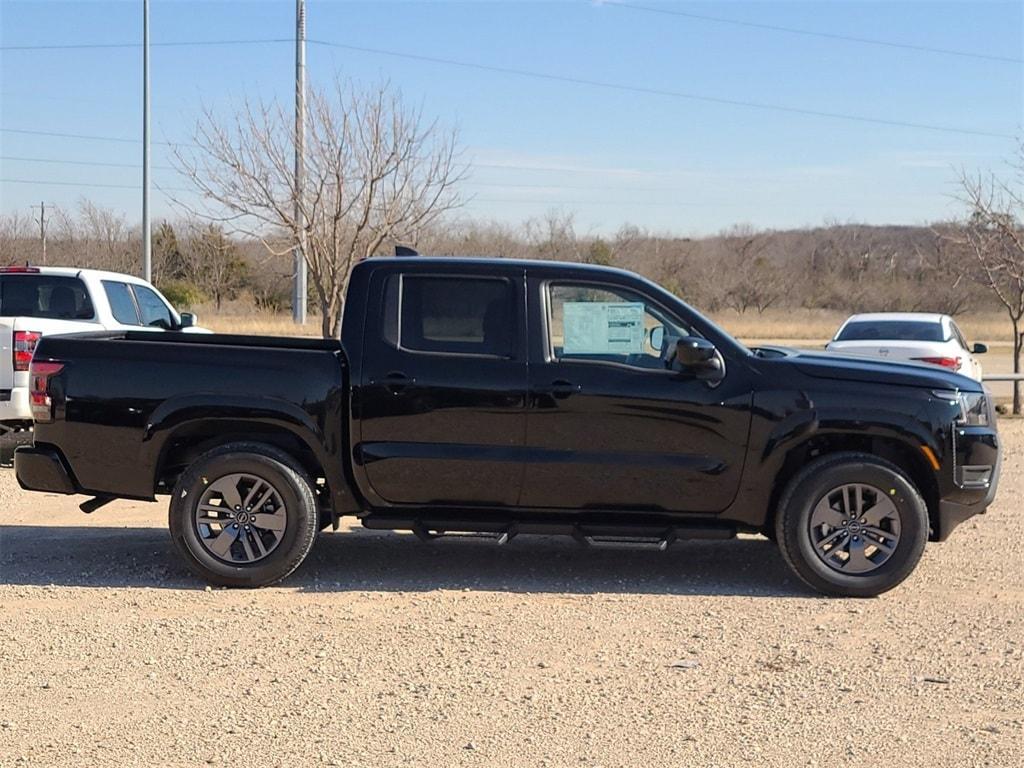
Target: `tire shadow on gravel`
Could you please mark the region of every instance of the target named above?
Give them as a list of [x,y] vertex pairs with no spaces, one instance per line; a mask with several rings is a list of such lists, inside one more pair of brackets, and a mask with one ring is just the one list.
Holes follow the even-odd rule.
[[[734,595],[768,597],[811,595],[789,573],[773,543],[759,538],[745,538],[729,541],[680,541],[667,550],[614,550],[582,547],[566,537],[520,536],[504,547],[480,538],[443,539],[425,544],[410,534],[355,529],[321,534],[306,562],[280,586],[309,592],[470,590],[577,594],[620,593],[695,595]],[[0,583],[15,585],[205,589],[205,584],[190,574],[175,556],[165,528],[0,526]]]

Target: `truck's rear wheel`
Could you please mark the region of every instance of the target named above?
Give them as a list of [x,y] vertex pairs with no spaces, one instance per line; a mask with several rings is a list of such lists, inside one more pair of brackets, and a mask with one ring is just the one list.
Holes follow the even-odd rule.
[[909,576],[922,556],[928,533],[928,517],[926,504],[911,480],[895,465],[869,454],[844,453],[826,456],[807,465],[789,484],[781,499],[776,521],[776,538],[784,559],[800,579],[816,590],[834,596],[871,597],[892,589]]
[[251,443],[235,443],[216,448],[199,457],[180,477],[173,492],[169,512],[169,524],[172,540],[191,571],[212,584],[237,587],[257,587],[280,581],[298,568],[310,550],[319,527],[319,511],[312,483],[302,468],[286,454],[271,446]]

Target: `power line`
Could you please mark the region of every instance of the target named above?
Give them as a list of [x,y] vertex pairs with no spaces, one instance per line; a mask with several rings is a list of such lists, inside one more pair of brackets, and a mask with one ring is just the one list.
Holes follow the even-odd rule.
[[[0,127],[0,132],[28,135],[44,136],[58,138],[67,138],[83,140],[105,141],[121,143],[142,144],[141,139],[136,139],[89,134],[83,134],[10,128]],[[181,142],[154,141],[153,143],[173,147],[191,147],[198,148],[198,145]]]
[[672,9],[654,7],[616,0],[604,0],[603,4],[621,9],[687,18],[688,19],[805,36],[921,52],[1017,64],[1024,63],[1022,58],[1004,56],[952,49],[920,45],[896,41],[854,36],[800,28],[707,15]]
[[[656,193],[673,191],[672,188],[632,187],[611,187],[587,185],[566,185],[547,183],[518,183],[482,182],[467,180],[463,182],[466,186],[497,188],[560,189],[585,191],[590,190],[609,190]],[[9,155],[0,155],[0,160],[60,165],[68,165],[117,168],[135,170],[141,169],[141,164],[100,161],[30,157]],[[471,168],[491,168],[505,170],[523,170],[529,167],[474,164],[470,163]],[[153,170],[163,170],[181,173],[180,169],[166,165],[152,165]],[[579,172],[602,173],[602,169],[563,169],[569,172]],[[536,170],[564,170],[553,166],[548,168],[533,166]]]
[[624,92],[629,92],[769,111],[923,130],[1006,139],[1013,139],[1015,135],[948,126],[874,117],[734,99],[663,89],[546,73],[530,70],[477,63],[410,53],[309,39],[309,43],[333,48],[443,65],[549,81],[561,82]]
[[[108,49],[133,49],[142,47],[142,43],[82,43],[80,44],[50,44],[28,45],[8,45],[0,46],[0,52],[32,51],[73,50]],[[214,46],[230,46],[260,44],[293,43],[293,38],[269,38],[261,39],[210,40],[206,41],[181,41],[151,42],[149,47],[191,47]]]
[[[491,198],[474,198],[466,200],[470,203],[486,203],[542,206],[577,205],[622,205],[641,204],[645,206],[676,207],[691,207],[708,205],[704,203],[659,201],[652,202],[632,200],[550,200]],[[86,188],[104,188],[138,190],[141,185],[62,181],[52,180],[40,180],[13,178],[0,178],[0,183],[26,184]],[[163,192],[190,192],[199,194],[196,190],[184,188],[155,185],[156,189]],[[626,193],[634,190],[620,190],[615,191]],[[668,192],[673,190],[657,190]]]
[[[1016,138],[1011,134],[884,118],[730,98],[570,76],[397,51],[352,45],[308,38],[307,43],[331,48],[494,73],[590,87],[730,106],[871,124],[995,138]],[[269,39],[248,41],[179,41],[159,44],[166,46],[237,44],[264,42],[295,42],[291,39]],[[95,44],[96,47],[139,47],[138,43],[124,44]],[[50,133],[50,135],[74,138],[100,138],[79,135]],[[137,140],[108,138],[103,140],[137,142]],[[19,50],[33,47],[15,47],[0,50]],[[33,132],[4,129],[10,132],[29,133]],[[646,6],[635,7],[659,12]],[[169,142],[155,142],[169,145]],[[78,47],[90,47],[85,44]]]
[[[27,184],[31,184],[88,188],[102,188],[125,189],[137,190],[141,189],[141,184],[134,185],[126,184],[117,184],[93,182],[80,182],[45,180],[40,180],[9,178],[0,178],[0,183]],[[159,191],[190,192],[197,192],[192,189],[154,185]]]
[[[141,164],[109,162],[99,161],[90,161],[67,159],[57,159],[30,157],[25,157],[6,155],[0,155],[0,160],[66,165],[77,165],[120,168],[131,169],[141,169]],[[152,165],[152,169],[176,171],[179,170],[171,166]]]

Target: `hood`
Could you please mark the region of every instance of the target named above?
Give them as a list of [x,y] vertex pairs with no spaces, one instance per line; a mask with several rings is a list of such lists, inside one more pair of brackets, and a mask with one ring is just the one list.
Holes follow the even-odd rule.
[[817,378],[946,390],[983,391],[981,384],[965,376],[928,364],[890,362],[846,355],[796,350],[789,350],[787,357],[801,373]]

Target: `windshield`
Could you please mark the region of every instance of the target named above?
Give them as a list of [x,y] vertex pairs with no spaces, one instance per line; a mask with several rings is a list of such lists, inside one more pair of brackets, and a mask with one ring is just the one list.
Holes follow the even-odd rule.
[[924,321],[880,321],[867,320],[847,323],[834,340],[839,341],[865,341],[870,340],[903,341],[941,342],[948,340],[944,335],[941,323]]

